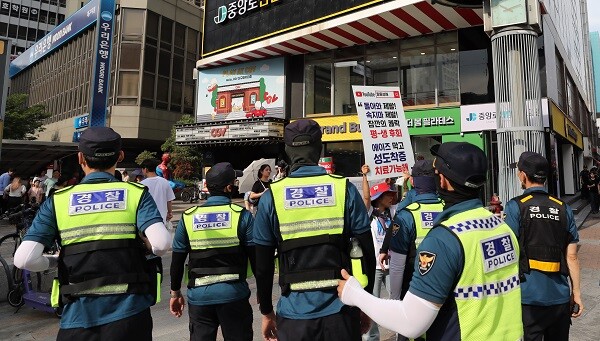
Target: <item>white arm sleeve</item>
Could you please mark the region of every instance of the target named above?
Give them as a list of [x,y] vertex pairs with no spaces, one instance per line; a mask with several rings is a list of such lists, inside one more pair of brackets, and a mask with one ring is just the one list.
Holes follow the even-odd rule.
[[172,241],[171,235],[166,228],[163,222],[158,222],[160,223],[155,223],[149,226],[144,232],[149,241],[152,246],[152,251],[155,255],[159,256],[163,256],[170,249]]
[[40,272],[57,266],[57,256],[47,256],[43,255],[44,245],[34,241],[23,241],[17,250],[14,257],[14,264],[17,268],[24,269],[34,272]]
[[363,290],[360,284],[354,277],[350,277],[346,283],[343,290],[341,300],[345,304],[358,307],[375,322],[379,325],[409,338],[416,338],[426,332],[436,318],[440,308],[434,304],[428,301],[414,295],[409,291],[405,296],[403,301],[397,300],[388,300],[375,297]]

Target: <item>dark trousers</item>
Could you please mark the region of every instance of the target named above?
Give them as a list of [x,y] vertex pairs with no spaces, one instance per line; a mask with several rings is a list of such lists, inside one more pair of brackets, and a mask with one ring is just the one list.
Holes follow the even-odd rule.
[[339,313],[319,318],[302,320],[297,320],[289,319],[277,316],[277,335],[279,341],[361,341],[360,324],[360,313],[358,309],[353,307],[344,306]]
[[529,341],[541,341],[542,339],[556,341],[567,341],[569,338],[569,332],[571,321],[570,303],[550,306],[546,306],[522,305],[524,332],[524,340]]
[[133,316],[103,325],[87,328],[60,329],[57,336],[57,341],[104,341],[127,340],[152,340],[152,333],[153,323],[149,307],[147,309]]
[[225,341],[253,341],[253,312],[248,299],[243,299],[234,302],[228,303],[204,306],[189,305],[189,326],[191,341],[216,341],[218,327],[221,326],[221,330]]
[[597,191],[590,191],[589,195],[590,199],[591,212],[594,213],[598,212],[599,208],[599,195]]

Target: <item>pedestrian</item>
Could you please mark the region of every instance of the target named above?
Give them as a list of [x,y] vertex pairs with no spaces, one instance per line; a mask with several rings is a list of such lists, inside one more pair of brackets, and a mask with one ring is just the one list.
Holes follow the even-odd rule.
[[289,165],[283,160],[281,160],[277,163],[276,168],[276,174],[273,180],[275,181],[278,180],[282,179],[286,177],[289,171]]
[[158,177],[155,170],[160,163],[160,161],[154,158],[150,158],[143,161],[140,166],[145,179],[140,182],[148,188],[150,193],[154,200],[164,222],[166,226],[170,225],[170,222],[173,216],[173,209],[172,204],[175,199],[175,195],[167,180],[161,177]]
[[599,181],[596,172],[590,172],[585,184],[588,190],[589,199],[590,201],[591,213],[594,214],[598,213],[599,207],[599,190],[598,192]]
[[130,181],[129,179],[129,175],[127,171],[125,169],[122,173],[122,181],[126,182]]
[[20,175],[15,174],[13,173],[12,179],[10,184],[4,188],[4,196],[7,201],[7,211],[8,211],[22,204],[23,203],[27,193],[26,186],[22,184]]
[[434,222],[432,228],[417,249],[418,262],[408,291],[402,300],[384,300],[373,297],[361,289],[358,281],[343,271],[344,281],[340,281],[338,292],[343,302],[358,307],[376,322],[385,327],[407,337],[415,338],[426,332],[427,341],[442,340],[517,340],[523,337],[520,303],[520,294],[518,266],[518,241],[509,226],[486,209],[479,198],[479,192],[486,180],[488,161],[483,151],[474,145],[463,142],[446,142],[432,147],[437,191],[445,206]]
[[[14,169],[13,168],[9,168],[6,172],[1,175],[0,176],[0,189],[4,190],[11,182],[14,173]],[[0,199],[1,201],[0,210],[0,214],[3,213],[7,210],[8,202],[8,198],[4,198],[4,194]]]
[[[157,271],[159,264],[146,262],[145,253],[150,251],[159,256],[164,254],[170,247],[171,238],[163,223],[153,199],[143,186],[131,183],[119,182],[113,176],[116,164],[125,157],[121,147],[121,136],[108,127],[90,127],[80,135],[78,161],[85,174],[80,184],[57,191],[42,204],[21,244],[15,253],[14,263],[16,267],[38,272],[58,266],[58,284],[53,285],[52,306],[64,305],[57,340],[152,340],[152,319],[149,308],[157,301],[160,275]],[[60,257],[43,254],[44,247],[50,247],[56,240],[61,246]],[[143,239],[148,249],[141,247]]]
[[[521,249],[520,266],[520,273],[522,277],[522,311],[525,340],[568,340],[571,317],[579,317],[584,309],[580,289],[580,270],[577,252],[578,233],[573,212],[570,206],[558,199],[548,194],[544,187],[549,171],[548,161],[540,154],[528,151],[521,154],[517,163],[510,165],[518,170],[517,176],[523,190],[523,194],[509,201],[506,206],[506,222],[518,237]],[[578,309],[573,309],[576,303]]]
[[581,195],[583,199],[589,200],[589,191],[587,185],[588,180],[590,172],[589,171],[587,165],[584,165],[582,170],[579,175],[580,184],[581,188]]
[[206,174],[206,181],[210,196],[202,206],[194,206],[185,211],[177,227],[173,242],[173,254],[171,266],[171,289],[170,312],[177,317],[182,317],[185,301],[180,289],[186,259],[189,253],[187,292],[189,304],[189,323],[190,337],[192,341],[215,341],[219,326],[225,340],[251,341],[253,337],[253,311],[249,302],[250,290],[246,280],[248,260],[254,270],[254,245],[252,239],[253,216],[246,210],[230,201],[237,192],[236,178],[243,175],[242,171],[234,170],[230,163],[224,162],[214,165]]
[[268,190],[272,181],[270,178],[271,171],[271,167],[267,164],[262,164],[259,168],[257,175],[257,180],[253,185],[251,191],[252,192],[248,198],[252,200],[251,202],[254,206],[258,206],[260,199]]
[[60,171],[55,169],[52,173],[52,177],[45,180],[43,184],[45,193],[45,196],[48,197],[50,193],[49,193],[51,188],[52,189],[58,180],[61,175]]
[[39,178],[35,177],[33,181],[33,184],[28,193],[29,200],[30,200],[35,197],[35,203],[40,204],[43,200],[44,193],[42,188],[41,187]]
[[[367,179],[367,175],[370,171],[369,166],[365,164],[361,167],[361,171],[363,178],[362,184],[363,194],[363,198],[371,223],[371,230],[374,246],[375,257],[376,261],[383,244],[387,231],[391,228],[392,222],[392,218],[395,213],[394,201],[397,199],[397,192],[389,183],[385,182],[374,185],[369,190],[369,184]],[[388,264],[383,263],[376,263],[375,277],[374,281],[373,294],[376,297],[380,297],[381,291],[381,285],[385,286],[386,290],[390,293],[390,282]],[[363,336],[363,340],[376,341],[380,341],[380,333],[377,323],[372,323],[369,331]]]
[[[322,147],[322,130],[316,121],[302,118],[287,125],[284,133],[285,151],[291,161],[291,172],[285,179],[272,183],[268,194],[261,196],[254,226],[254,241],[256,245],[256,266],[257,294],[262,315],[262,335],[265,340],[287,341],[292,340],[337,340],[358,341],[369,328],[368,318],[361,316],[359,309],[346,306],[337,298],[336,288],[341,268],[349,268],[351,263],[356,265],[355,274],[363,279],[368,291],[372,292],[375,269],[375,255],[368,216],[357,189],[344,177],[327,174],[326,170],[318,165]],[[277,306],[277,317],[273,311],[272,290],[274,267],[273,256],[276,249],[278,253],[279,283],[282,293]],[[362,258],[362,271],[359,258]],[[353,238],[350,245],[349,237]]]
[[143,175],[139,174],[137,176],[136,174],[135,181],[136,183],[140,183],[142,182],[144,178]]

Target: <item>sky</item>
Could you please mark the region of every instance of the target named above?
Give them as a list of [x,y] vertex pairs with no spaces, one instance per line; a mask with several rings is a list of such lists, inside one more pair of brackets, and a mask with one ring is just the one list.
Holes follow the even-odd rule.
[[598,31],[600,31],[600,1],[598,0],[588,0],[587,2],[588,12],[589,24],[589,28],[591,32]]

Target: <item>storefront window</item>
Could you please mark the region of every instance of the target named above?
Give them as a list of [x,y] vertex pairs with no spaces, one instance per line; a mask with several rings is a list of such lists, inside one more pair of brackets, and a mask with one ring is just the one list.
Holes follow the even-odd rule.
[[330,61],[314,61],[306,64],[305,69],[305,114],[308,116],[318,114],[324,114],[331,113],[331,103],[332,65]]
[[438,80],[437,79],[438,93],[438,104],[441,105],[456,104],[460,103],[459,94],[458,57],[458,46],[457,35],[455,31],[437,35],[436,52],[436,57]]
[[349,141],[347,142],[330,142],[325,144],[324,156],[333,158],[334,168],[334,172],[335,174],[347,177],[352,177],[357,176],[364,161],[363,150],[363,146],[361,141]]
[[399,63],[398,56],[398,41],[374,44],[373,46],[367,46],[366,65],[365,81],[366,85],[381,86],[398,86],[399,73],[398,72]]
[[411,106],[430,105],[435,104],[435,78],[436,80],[434,48],[432,46],[413,50],[401,51],[401,77],[400,82],[404,106]]
[[352,85],[364,85],[364,76],[367,71],[364,59],[360,58],[356,58],[357,60],[334,62],[334,78],[335,82],[334,87],[334,115],[356,114],[357,113],[352,90]]
[[411,139],[413,150],[415,157],[422,156],[428,159],[432,159],[430,148],[435,145],[442,143],[442,136],[441,135],[437,136],[412,136]]
[[489,37],[482,31],[480,27],[470,28],[458,30],[459,50],[459,73],[461,100],[461,104],[465,105],[472,104],[490,103],[495,101],[494,88],[492,69],[491,52],[491,43]]

